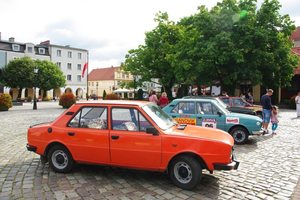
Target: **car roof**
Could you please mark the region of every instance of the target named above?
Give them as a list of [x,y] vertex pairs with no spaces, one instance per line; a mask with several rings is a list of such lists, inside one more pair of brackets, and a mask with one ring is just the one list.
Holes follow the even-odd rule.
[[132,105],[141,106],[152,102],[146,101],[139,101],[129,100],[131,101],[127,100],[85,100],[87,101],[82,101],[76,102],[77,105],[81,105],[85,104],[86,105],[93,104],[97,104],[104,105],[102,104],[119,105]]
[[202,96],[198,95],[196,96],[185,96],[181,99],[215,99],[219,97],[215,96]]
[[214,101],[217,99],[215,98],[182,98],[180,99],[175,99],[172,101],[192,101],[190,100],[195,101]]

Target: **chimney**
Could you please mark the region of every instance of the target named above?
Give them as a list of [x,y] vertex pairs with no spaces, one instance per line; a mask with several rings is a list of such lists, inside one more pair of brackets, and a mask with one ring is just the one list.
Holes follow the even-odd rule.
[[46,45],[50,44],[50,40],[46,40],[46,41],[40,43],[40,45]]
[[113,66],[110,67],[113,68]]
[[9,42],[15,42],[15,38],[14,37],[10,37],[9,40]]

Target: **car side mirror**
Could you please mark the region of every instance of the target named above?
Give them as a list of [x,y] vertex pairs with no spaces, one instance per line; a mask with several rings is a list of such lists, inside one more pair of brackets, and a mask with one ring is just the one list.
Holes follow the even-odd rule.
[[222,114],[219,110],[217,113],[219,116],[220,118],[222,115]]
[[148,134],[159,135],[158,132],[158,130],[154,127],[150,127],[146,128],[146,133]]

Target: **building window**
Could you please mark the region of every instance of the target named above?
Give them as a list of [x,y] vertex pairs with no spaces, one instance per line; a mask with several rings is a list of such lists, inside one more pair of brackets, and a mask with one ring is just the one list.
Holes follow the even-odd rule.
[[71,63],[67,63],[67,69],[72,70],[72,64]]
[[120,85],[120,81],[117,81],[117,85],[119,86]]
[[32,47],[28,47],[28,49],[27,47],[28,53],[32,53],[33,52],[33,48]]
[[13,44],[13,51],[19,51],[20,50],[20,46],[15,44]]
[[68,51],[68,58],[72,58],[72,52],[70,51]]
[[129,79],[129,74],[127,74],[126,77],[126,79]]
[[299,82],[297,81],[293,81],[292,80],[291,85],[290,87],[287,87],[287,91],[291,92],[295,92],[299,91],[299,87],[298,89]]
[[67,75],[67,81],[72,81],[72,75]]
[[122,76],[123,80],[125,77],[125,75],[123,73]]
[[77,66],[77,70],[80,70],[81,72],[81,64],[78,64]]
[[61,57],[61,50],[57,50],[57,57]]
[[78,53],[78,59],[82,59],[82,53]]
[[39,48],[39,54],[45,54],[45,49],[43,48]]
[[56,64],[61,70],[61,62],[57,62]]
[[77,75],[77,82],[81,82],[81,75]]
[[91,82],[89,82],[89,86],[91,86],[91,83],[90,85]]
[[94,86],[94,82],[92,82],[92,86]]

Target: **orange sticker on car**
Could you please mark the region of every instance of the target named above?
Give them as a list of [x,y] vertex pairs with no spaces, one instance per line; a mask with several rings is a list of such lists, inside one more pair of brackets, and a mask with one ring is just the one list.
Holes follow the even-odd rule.
[[183,124],[196,125],[196,118],[175,118],[175,119],[179,124]]

